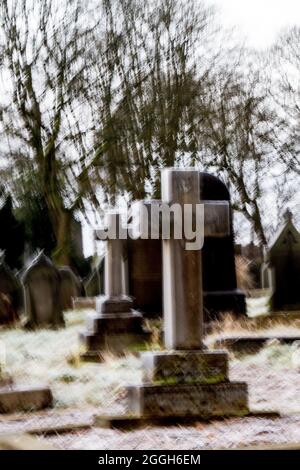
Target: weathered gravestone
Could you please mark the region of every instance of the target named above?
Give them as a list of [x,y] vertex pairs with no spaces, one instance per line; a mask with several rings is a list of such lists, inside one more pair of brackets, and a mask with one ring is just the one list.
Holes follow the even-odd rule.
[[[203,312],[202,261],[201,250],[197,249],[190,251],[186,249],[186,239],[163,239],[163,283],[164,305],[164,330],[166,351],[141,353],[141,357],[145,373],[143,385],[127,387],[128,401],[128,412],[131,417],[148,418],[206,418],[216,416],[244,415],[248,413],[247,388],[246,383],[230,382],[228,378],[228,362],[226,353],[219,351],[209,352],[203,348]],[[199,173],[193,169],[182,170],[165,168],[162,172],[162,201],[169,204],[192,204],[194,207],[200,203],[200,188]],[[209,204],[204,210],[204,221],[207,215],[205,227],[206,235],[217,236],[230,232],[228,204]]]
[[268,288],[272,290],[271,303],[272,310],[295,310],[300,308],[300,234],[293,223],[292,219],[292,215],[290,211],[286,211],[285,216],[285,221],[283,226],[276,235],[270,245],[269,251],[266,254],[265,261],[262,267],[262,280],[263,288]]
[[19,313],[22,303],[22,288],[20,283],[14,274],[10,269],[5,263],[2,256],[2,258],[0,261],[0,324],[7,324],[11,323],[15,321],[19,318]]
[[[245,294],[237,288],[234,252],[234,241],[231,209],[229,206],[230,228],[228,233],[218,237],[206,235],[202,255],[203,268],[204,312],[205,321],[218,317],[220,312],[230,311],[239,314],[245,314],[246,310],[245,299]],[[148,315],[155,316],[162,314],[162,246],[160,240],[139,239],[135,240],[128,239],[127,244],[128,268],[129,278],[128,282],[130,295],[134,297],[134,307]],[[225,185],[215,176],[205,173],[200,173],[199,181],[200,187],[200,201],[230,201],[230,195]]]
[[229,231],[221,237],[216,237],[209,235],[206,236],[202,251],[203,273],[203,287],[205,319],[215,318],[221,312],[230,311],[234,313],[243,315],[246,313],[245,294],[237,288],[237,283],[235,265],[234,242],[234,236],[231,205],[230,204],[230,194],[225,184],[218,178],[207,173],[200,173],[200,197],[202,202],[211,201],[227,201],[229,206]]
[[156,317],[162,315],[162,251],[161,240],[147,239],[139,239],[133,240],[129,238],[127,241],[128,270],[129,276],[128,275],[129,293],[133,296],[135,307],[140,310],[146,315],[152,317]]
[[141,314],[132,309],[133,303],[131,298],[126,294],[124,280],[124,240],[119,238],[110,237],[110,231],[116,227],[120,227],[120,214],[111,212],[108,216],[108,231],[107,246],[105,258],[105,295],[97,298],[96,315],[89,315],[87,321],[87,331],[81,334],[81,339],[85,347],[86,351],[82,356],[83,359],[92,360],[101,360],[105,352],[110,351],[116,354],[122,354],[129,349],[137,349],[143,345],[150,337],[150,333],[143,328],[143,319]]
[[81,281],[75,274],[70,267],[67,266],[59,268],[60,280],[60,299],[62,311],[63,310],[73,309],[73,300],[76,298],[84,295],[84,289]]
[[59,271],[54,265],[50,259],[41,252],[26,271],[22,279],[24,288],[25,306],[25,311],[27,319],[26,327],[30,328],[41,327],[59,327],[64,326],[64,321],[60,293],[60,284],[61,280]]

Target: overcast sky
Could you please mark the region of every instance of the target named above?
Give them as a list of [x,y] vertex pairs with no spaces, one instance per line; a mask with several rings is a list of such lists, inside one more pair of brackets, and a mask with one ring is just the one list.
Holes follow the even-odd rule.
[[262,48],[270,46],[278,33],[284,27],[296,24],[300,25],[300,0],[207,0],[207,3],[212,3],[219,7],[220,11],[220,20],[225,27],[237,26],[241,33],[247,40],[247,42],[250,46]]

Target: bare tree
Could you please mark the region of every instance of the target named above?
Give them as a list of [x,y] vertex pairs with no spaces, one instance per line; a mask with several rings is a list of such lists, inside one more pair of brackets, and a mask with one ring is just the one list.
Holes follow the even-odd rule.
[[250,223],[254,234],[262,245],[268,243],[262,215],[262,198],[264,194],[264,179],[268,173],[268,166],[274,157],[274,141],[276,137],[276,116],[267,103],[267,94],[258,71],[251,66],[248,70],[238,65],[231,69],[225,68],[217,72],[217,78],[211,81],[211,86],[204,98],[199,96],[199,112],[203,117],[199,131],[200,138],[202,142],[202,154],[201,161],[207,166],[216,170],[230,186],[233,196],[233,208],[243,214]]
[[215,25],[213,11],[197,0],[95,0],[91,2],[76,0],[53,0],[0,0],[1,18],[0,41],[0,62],[2,83],[7,94],[0,99],[1,163],[1,176],[7,179],[17,198],[24,199],[30,192],[44,199],[56,240],[55,258],[58,263],[68,264],[72,250],[70,226],[75,213],[88,207],[99,208],[103,200],[113,202],[116,197],[126,195],[136,198],[159,194],[159,169],[165,166],[195,164],[214,169],[230,184],[234,195],[234,208],[245,215],[262,245],[266,243],[265,228],[262,219],[261,200],[263,193],[262,181],[272,158],[276,118],[268,103],[260,74],[251,67],[247,73],[239,61],[231,67],[224,67],[226,50],[217,44],[218,31]]
[[287,171],[291,171],[299,175],[300,173],[300,48],[300,28],[296,26],[287,30],[280,35],[271,51],[271,59],[273,80],[271,94],[273,99],[276,104],[278,111],[282,116],[282,124],[279,130],[282,144],[280,151],[281,158],[286,166]]
[[70,224],[75,211],[84,210],[89,200],[89,207],[98,208],[103,199],[111,201],[119,194],[127,193],[139,198],[158,191],[158,169],[165,165],[173,165],[187,152],[196,152],[193,105],[199,83],[194,80],[196,65],[202,70],[201,78],[205,79],[205,72],[210,65],[205,62],[212,25],[211,21],[212,11],[196,0],[144,0],[96,0],[91,3],[91,12],[87,10],[88,2],[65,0],[62,4],[58,1],[38,0],[7,1],[0,0],[1,16],[1,67],[3,84],[7,92],[7,99],[1,102],[1,134],[8,144],[2,147],[2,161],[6,162],[2,170],[3,179],[9,174],[10,185],[14,187],[14,194],[24,199],[29,192],[41,194],[45,201],[56,239],[55,257],[58,263],[68,264],[71,250],[70,235]]
[[209,55],[210,39],[214,33],[212,17],[214,13],[201,2],[176,0],[149,1],[124,0],[105,1],[104,4],[107,22],[104,45],[100,51],[101,59],[98,72],[100,86],[99,121],[101,125],[96,137],[99,148],[99,163],[97,175],[106,189],[107,194],[122,194],[126,192],[135,198],[142,198],[148,195],[159,195],[159,177],[158,170],[162,167],[175,165],[187,154],[196,153],[196,121],[194,103],[202,82],[213,63],[207,61]]
[[97,18],[93,21],[86,11],[87,3],[78,0],[63,2],[43,0],[0,0],[1,21],[0,42],[1,78],[5,96],[1,103],[1,120],[0,125],[2,140],[1,153],[3,178],[9,174],[7,181],[13,188],[13,194],[22,198],[29,186],[32,194],[39,193],[44,198],[56,239],[56,249],[54,255],[58,263],[69,264],[71,251],[70,226],[75,212],[82,204],[81,194],[86,183],[85,173],[90,152],[87,151],[89,134],[93,129],[93,122],[89,113],[90,91],[95,75],[93,71],[95,60],[95,30],[97,26]]

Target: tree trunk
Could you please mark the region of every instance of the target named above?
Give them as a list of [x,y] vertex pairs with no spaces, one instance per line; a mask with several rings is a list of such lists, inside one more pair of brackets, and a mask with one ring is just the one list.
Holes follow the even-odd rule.
[[57,226],[54,228],[56,236],[56,247],[52,255],[54,261],[57,265],[64,266],[70,266],[71,262],[72,236],[71,232],[72,228],[72,213],[64,208],[63,210],[59,211],[58,218]]
[[254,212],[253,214],[252,221],[252,225],[258,239],[260,246],[266,246],[267,242],[264,230],[261,219],[261,217],[258,205],[256,201],[253,201]]
[[49,215],[56,240],[56,246],[52,254],[53,261],[58,265],[70,266],[71,259],[72,241],[71,227],[73,216],[73,212],[66,208],[64,202],[59,177],[59,170],[56,159],[55,149],[53,148],[44,154],[43,169],[43,179],[44,195],[48,209]]
[[52,257],[55,264],[62,266],[71,266],[72,237],[72,223],[73,217],[72,212],[64,207],[59,192],[55,193],[47,188],[44,193],[44,194],[53,231],[56,241],[56,246],[52,253]]

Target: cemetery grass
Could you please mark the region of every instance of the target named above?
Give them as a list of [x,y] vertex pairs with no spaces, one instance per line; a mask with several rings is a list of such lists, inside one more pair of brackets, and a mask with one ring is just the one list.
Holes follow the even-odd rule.
[[104,364],[90,363],[80,361],[80,350],[79,333],[85,329],[84,321],[89,310],[65,311],[66,328],[55,330],[42,329],[35,331],[26,331],[17,328],[5,329],[0,330],[0,339],[5,349],[6,355],[6,361],[5,374],[10,376],[16,385],[36,386],[41,385],[49,386],[53,392],[55,408],[76,408],[109,406],[111,402],[119,401],[122,396],[122,386],[128,382],[139,383],[141,376],[139,360],[133,355],[118,359],[107,353]]
[[[230,380],[247,381],[249,388],[249,403],[252,411],[277,411],[284,415],[280,418],[236,418],[228,420],[197,424],[191,427],[184,426],[165,428],[155,427],[124,433],[119,431],[96,428],[85,429],[44,437],[62,449],[136,448],[145,449],[174,448],[178,449],[234,447],[249,445],[300,441],[300,348],[298,344],[282,345],[276,341],[272,341],[255,355],[235,356],[230,353]],[[41,422],[46,423],[55,421],[59,424],[70,421],[79,423],[83,421],[92,423],[92,417],[103,412],[121,413],[125,410],[124,384],[140,384],[142,374],[140,361],[137,357],[130,354],[123,358],[116,358],[108,354],[102,364],[80,362],[79,357],[80,353],[78,335],[84,328],[84,321],[87,311],[72,311],[65,314],[67,328],[59,330],[42,330],[30,332],[19,329],[0,329],[0,338],[6,348],[7,356],[6,373],[11,375],[17,385],[47,385],[51,387],[54,398],[54,409],[42,412],[13,415],[0,415],[0,432],[27,430]],[[269,320],[260,326],[250,321],[236,321],[231,315],[226,315],[223,321],[216,324],[207,339],[208,343],[222,331],[223,334],[239,334],[253,332],[259,333],[300,335],[298,321],[282,322]],[[154,329],[157,335],[158,327],[156,323]]]
[[[55,408],[82,408],[87,407],[106,408],[115,407],[117,403],[122,407],[123,391],[123,386],[127,384],[137,384],[141,382],[142,374],[140,361],[137,356],[129,354],[123,358],[116,358],[109,353],[105,356],[105,360],[103,364],[81,362],[80,357],[79,333],[84,330],[84,323],[88,310],[65,312],[66,328],[54,330],[25,331],[17,328],[5,329],[0,330],[0,339],[6,351],[6,362],[5,373],[11,377],[16,385],[48,385],[53,392]],[[239,368],[250,370],[250,375],[257,368],[262,369],[266,368],[280,375],[280,371],[288,370],[290,374],[300,376],[300,346],[297,342],[292,345],[281,345],[277,340],[273,340],[257,354],[239,357],[230,354],[230,364],[232,373],[239,378]],[[206,344],[210,347],[219,336],[267,335],[271,337],[279,335],[295,336],[300,335],[300,320],[288,320],[256,319],[238,320],[230,314],[225,314],[222,320],[213,324],[212,329],[207,336]],[[154,343],[151,348],[158,349],[159,326],[156,321],[149,325],[154,333]]]

